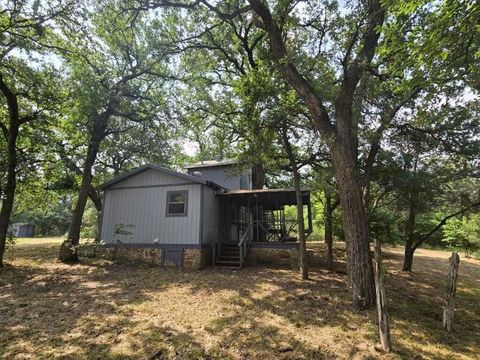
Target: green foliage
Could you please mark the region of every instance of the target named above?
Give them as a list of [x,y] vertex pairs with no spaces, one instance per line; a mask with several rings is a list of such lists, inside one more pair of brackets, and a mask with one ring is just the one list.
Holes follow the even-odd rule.
[[370,234],[373,239],[379,239],[383,243],[394,245],[401,243],[402,238],[403,234],[400,230],[401,222],[398,216],[398,212],[392,210],[387,207],[380,207],[373,213],[370,219]]
[[85,210],[82,221],[81,233],[81,237],[85,239],[97,239],[100,235],[98,234],[99,224],[99,214],[91,202],[88,202]]
[[449,220],[443,229],[443,241],[451,248],[464,251],[468,255],[480,251],[480,214],[472,214],[469,216],[464,216],[461,218],[454,218]]

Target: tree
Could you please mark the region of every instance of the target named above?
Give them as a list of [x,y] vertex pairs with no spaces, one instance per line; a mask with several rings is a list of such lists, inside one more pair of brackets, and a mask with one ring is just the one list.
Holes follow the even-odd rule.
[[472,214],[469,216],[463,216],[460,218],[456,217],[452,218],[444,225],[443,232],[443,241],[454,249],[459,249],[464,250],[467,256],[471,255],[471,254],[480,250],[480,214]]
[[304,208],[301,184],[300,168],[297,160],[298,156],[295,154],[289,137],[287,124],[284,122],[281,132],[281,139],[283,143],[283,146],[287,155],[289,164],[289,168],[293,176],[293,183],[295,191],[297,216],[297,223],[299,242],[299,259],[301,276],[304,280],[308,279],[309,264],[308,263],[308,254],[306,248],[306,239],[304,223],[304,213],[303,208]]
[[[373,308],[375,299],[372,262],[370,255],[367,220],[362,197],[361,182],[358,174],[355,127],[352,111],[355,91],[363,73],[372,61],[379,38],[378,28],[383,24],[385,12],[379,1],[369,2],[368,6],[361,10],[365,26],[358,26],[347,50],[343,62],[343,75],[334,104],[335,125],[332,121],[332,115],[313,86],[299,71],[293,58],[289,55],[282,32],[283,24],[278,21],[288,15],[289,7],[279,7],[279,12],[274,17],[266,4],[257,0],[249,0],[250,5],[260,19],[259,24],[268,34],[270,41],[270,48],[272,57],[284,79],[296,91],[307,107],[317,130],[329,148],[331,158],[337,181],[342,207],[347,247],[347,259],[349,280],[355,305],[362,308]],[[359,47],[355,54],[352,50],[355,45]]]
[[[72,120],[85,129],[86,136],[82,140],[86,145],[78,197],[73,211],[67,240],[61,246],[59,258],[63,261],[70,262],[78,260],[75,247],[79,242],[82,219],[92,182],[94,166],[103,141],[115,132],[114,121],[140,123],[152,118],[158,119],[156,115],[162,107],[161,80],[165,74],[165,54],[158,49],[152,53],[149,40],[160,34],[152,33],[145,19],[136,18],[135,22],[130,22],[130,15],[120,11],[117,3],[108,1],[92,7],[78,7],[76,16],[80,18],[87,17],[92,20],[88,24],[75,22],[72,18],[62,23],[64,48],[68,49],[63,55],[72,75],[71,80],[74,99],[72,106],[75,110],[71,115]],[[84,37],[78,42],[80,32]]]
[[[64,13],[68,7],[61,2],[43,7],[38,4],[31,4],[25,1],[9,1],[0,13],[0,25],[1,29],[0,44],[0,92],[2,96],[2,102],[6,109],[1,111],[6,121],[1,120],[0,125],[6,143],[5,150],[6,165],[5,172],[5,185],[1,186],[2,194],[2,203],[0,213],[0,267],[3,266],[3,256],[8,228],[13,209],[17,183],[17,173],[19,162],[19,141],[24,133],[28,134],[25,128],[35,123],[38,128],[40,123],[48,121],[56,107],[56,90],[58,86],[55,82],[58,77],[54,70],[42,57],[42,53],[46,51],[49,42],[52,38],[52,34],[46,23],[52,19]],[[22,53],[30,57],[37,55],[38,61],[25,59]]]
[[[417,100],[417,106],[399,119],[389,133],[389,150],[382,152],[379,161],[374,170],[373,184],[378,194],[375,206],[377,213],[382,201],[386,204],[391,203],[390,211],[397,211],[396,222],[404,228],[405,256],[403,270],[411,272],[414,253],[417,248],[432,239],[451,218],[474,209],[478,199],[474,184],[466,187],[462,184],[476,183],[478,176],[477,165],[479,149],[476,102],[466,102],[454,93],[450,99],[447,92],[428,96]],[[404,214],[404,221],[399,221],[398,209]],[[385,218],[388,210],[383,212]]]
[[274,86],[275,80],[270,66],[263,61],[264,34],[255,27],[253,19],[241,14],[235,17],[212,17],[209,9],[198,8],[189,13],[189,17],[183,20],[190,35],[174,40],[182,54],[182,79],[188,87],[184,92],[185,98],[178,107],[194,141],[199,145],[199,155],[201,160],[229,156],[236,157],[242,165],[252,167],[252,187],[256,189],[263,188],[266,180],[266,172],[273,150],[271,146],[275,136],[262,113],[269,105],[268,100],[276,90]]

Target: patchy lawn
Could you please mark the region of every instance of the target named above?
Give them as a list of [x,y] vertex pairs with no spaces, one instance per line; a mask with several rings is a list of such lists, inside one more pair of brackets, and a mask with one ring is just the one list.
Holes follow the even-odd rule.
[[[387,281],[394,352],[386,355],[377,349],[376,312],[356,312],[351,309],[345,275],[312,267],[310,281],[300,281],[295,273],[287,269],[262,267],[248,268],[238,271],[211,269],[194,272],[148,267],[132,267],[107,261],[86,259],[79,265],[70,266],[55,262],[60,239],[20,241],[15,250],[13,263],[0,271],[0,357],[10,359],[50,358],[79,359],[123,359],[127,358],[186,359],[480,359],[480,261],[461,258],[457,308],[453,334],[448,334],[441,329],[442,294],[446,281],[449,253],[419,249],[414,261],[414,274],[401,273],[402,248],[386,249]],[[324,249],[316,243],[312,247],[319,257]]]

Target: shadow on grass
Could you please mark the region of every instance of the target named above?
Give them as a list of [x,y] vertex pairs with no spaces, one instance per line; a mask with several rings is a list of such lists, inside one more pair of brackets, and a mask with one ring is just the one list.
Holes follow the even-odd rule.
[[[374,312],[357,312],[352,310],[345,276],[312,267],[309,281],[301,281],[290,269],[280,268],[252,267],[237,271],[209,269],[198,272],[183,272],[179,270],[134,266],[100,260],[86,260],[81,264],[71,266],[55,263],[57,246],[47,251],[30,251],[9,267],[0,271],[0,311],[2,318],[0,325],[0,358],[23,357],[48,358],[52,357],[102,359],[129,358],[188,359],[236,358],[241,359],[284,359],[417,358],[446,359],[475,357],[479,349],[479,290],[471,286],[471,279],[466,277],[459,284],[455,332],[449,335],[441,329],[441,309],[445,260],[422,258],[417,259],[420,266],[414,274],[399,272],[401,256],[387,252],[385,258],[388,271],[387,284],[395,350],[393,354],[383,354],[376,351],[376,316]],[[207,311],[216,312],[201,323],[194,316]],[[480,267],[468,263],[470,276],[480,273]],[[184,317],[177,323],[167,319],[179,315]],[[204,302],[215,302],[216,306],[204,307]],[[164,293],[171,293],[173,297],[165,298]]]
[[[295,332],[302,332],[302,327],[341,326],[351,317],[359,316],[349,309],[349,298],[344,276],[313,269],[311,281],[301,282],[289,269],[256,267],[237,271],[209,269],[199,272],[183,272],[178,270],[136,266],[100,260],[85,259],[81,264],[69,265],[54,262],[56,255],[35,251],[32,258],[25,256],[0,272],[1,286],[5,290],[0,297],[2,316],[0,347],[5,358],[36,356],[43,359],[58,356],[78,358],[143,358],[155,355],[159,358],[195,359],[200,358],[257,358],[261,356],[268,358],[332,358],[331,350],[295,338]],[[189,298],[205,299],[206,294],[221,294],[216,299],[225,310],[225,315],[215,316],[204,323],[204,336],[192,335],[180,327],[164,326],[163,317],[158,321],[151,319],[164,310],[156,298],[173,289],[186,292]],[[201,341],[207,335],[215,338],[214,343],[207,348]],[[148,306],[148,312],[141,321],[137,315],[141,306]],[[172,311],[195,311],[181,306],[177,309],[170,303]],[[284,332],[284,326],[291,328]]]
[[414,272],[404,272],[400,270],[404,258],[400,254],[388,253],[385,257],[389,273],[386,281],[389,300],[389,310],[393,323],[393,332],[402,336],[394,337],[396,352],[403,358],[412,358],[418,355],[433,359],[448,359],[473,358],[478,357],[480,333],[480,290],[476,285],[480,272],[480,266],[470,262],[461,262],[459,281],[457,285],[457,310],[455,315],[453,332],[449,333],[442,329],[442,319],[444,298],[447,281],[448,259],[424,255],[417,256],[414,261]]

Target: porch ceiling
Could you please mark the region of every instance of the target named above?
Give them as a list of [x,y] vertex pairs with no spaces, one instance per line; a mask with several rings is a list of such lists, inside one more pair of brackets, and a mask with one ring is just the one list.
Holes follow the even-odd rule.
[[[296,197],[294,189],[257,189],[255,190],[233,190],[219,194],[217,195],[223,198],[227,198],[231,200],[235,200],[240,203],[245,204],[249,203],[253,205],[257,202],[265,208],[270,208],[275,209],[280,206],[291,205],[296,205]],[[310,202],[310,189],[302,189],[302,198],[304,205],[308,205]]]

